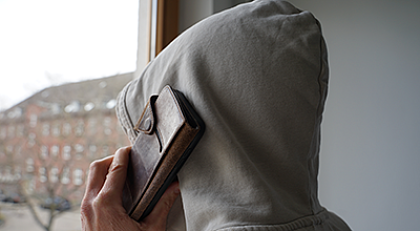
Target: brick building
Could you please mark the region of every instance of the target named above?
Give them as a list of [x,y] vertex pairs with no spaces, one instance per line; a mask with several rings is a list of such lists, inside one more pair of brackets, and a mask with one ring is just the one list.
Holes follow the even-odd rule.
[[0,113],[0,189],[5,193],[18,192],[22,189],[27,193],[41,197],[59,196],[79,202],[83,194],[85,180],[90,162],[113,153],[118,147],[130,145],[124,133],[120,128],[115,114],[116,98],[119,92],[133,77],[133,72],[110,77],[68,84],[47,88],[37,93],[20,103]]

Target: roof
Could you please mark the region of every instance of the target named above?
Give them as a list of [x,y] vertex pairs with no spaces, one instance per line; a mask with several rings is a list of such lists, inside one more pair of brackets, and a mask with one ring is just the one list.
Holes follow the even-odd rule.
[[106,108],[111,109],[115,106],[114,102],[118,94],[127,83],[132,80],[134,75],[133,72],[122,74],[103,78],[65,84],[57,86],[53,86],[42,90],[29,97],[16,105],[0,113],[0,119],[12,119],[18,117],[23,114],[25,109],[30,105],[36,104],[36,105],[47,108],[57,114],[63,111],[68,112],[75,112],[81,110],[89,111],[98,108]]

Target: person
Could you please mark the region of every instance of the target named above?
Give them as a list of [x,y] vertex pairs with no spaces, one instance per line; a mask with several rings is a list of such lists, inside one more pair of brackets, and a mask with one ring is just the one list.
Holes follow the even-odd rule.
[[[140,76],[128,84],[119,95],[116,110],[119,121],[133,144],[138,132],[133,128],[150,96],[159,93],[166,84],[183,93],[206,124],[206,131],[185,164],[177,175],[180,193],[169,213],[161,212],[161,216],[142,221],[163,226],[167,214],[166,230],[208,231],[238,231],[297,230],[302,231],[317,230],[346,231],[351,229],[340,217],[324,208],[319,202],[317,176],[318,172],[320,143],[320,126],[326,98],[329,78],[327,52],[319,21],[309,11],[302,11],[287,2],[278,0],[255,0],[214,15],[192,26],[173,41],[147,66]],[[120,188],[111,186],[114,168],[112,164],[108,178],[104,169],[97,177],[104,183],[101,189],[114,195],[106,199],[97,193],[99,186],[89,187],[86,192],[87,198],[82,210],[85,226],[112,227],[108,230],[129,230],[118,200]],[[172,199],[161,203],[169,205],[175,196],[170,188],[168,195]],[[116,222],[114,216],[125,223]],[[92,180],[91,184],[103,184]]]

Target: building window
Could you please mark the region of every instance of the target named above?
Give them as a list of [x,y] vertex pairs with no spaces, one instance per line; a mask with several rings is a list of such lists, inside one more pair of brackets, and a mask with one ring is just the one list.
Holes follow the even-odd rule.
[[13,181],[12,168],[10,166],[6,166],[4,170],[2,175],[1,176],[1,181],[6,182],[11,182]]
[[35,191],[36,185],[36,180],[34,177],[33,179],[29,181],[28,190],[31,194],[32,193]]
[[87,112],[92,110],[93,108],[94,110],[95,104],[91,102],[89,102],[85,104],[84,108],[85,112],[86,110]]
[[106,135],[110,135],[112,132],[111,127],[110,129],[112,120],[110,117],[105,117],[103,122],[104,130],[104,134]]
[[59,150],[59,146],[57,145],[55,145],[51,147],[51,155],[54,157],[58,156]]
[[29,147],[33,147],[34,146],[36,142],[35,143],[36,134],[34,133],[30,133],[28,136],[28,143]]
[[90,135],[91,134],[95,134],[96,132],[96,127],[97,123],[95,118],[90,118],[92,119],[89,119],[88,127]]
[[83,184],[83,170],[82,170],[78,168],[73,171],[73,184],[78,186]]
[[41,183],[45,183],[47,180],[46,172],[46,168],[45,167],[41,167],[40,169],[39,167],[39,180]]
[[64,160],[69,160],[71,157],[71,146],[66,145],[66,146],[63,147],[63,151],[62,156]]
[[49,136],[50,132],[50,125],[48,123],[44,123],[42,126],[42,135],[45,136]]
[[63,170],[61,182],[62,184],[66,184],[70,183],[70,172],[69,168],[64,168]]
[[57,104],[52,104],[50,108],[52,114],[56,115],[61,113],[61,108],[60,104],[55,103]]
[[103,146],[103,150],[102,155],[104,157],[109,155],[109,147],[107,146]]
[[90,145],[89,148],[89,156],[91,159],[95,159],[96,158],[97,146],[95,145]]
[[41,147],[41,158],[43,159],[47,159],[48,157],[48,147],[44,145],[42,146]]
[[24,134],[24,126],[25,125],[21,124],[17,126],[17,135],[18,137],[22,137]]
[[109,109],[113,109],[116,105],[117,103],[118,102],[114,99],[111,100],[106,103],[106,108]]
[[29,126],[33,128],[34,127],[36,127],[38,118],[36,114],[31,114],[29,120]]
[[54,124],[53,128],[52,129],[52,135],[56,137],[58,137],[60,134],[60,128],[59,124]]
[[26,158],[26,171],[30,173],[34,171],[34,160],[32,158],[28,158],[27,160]]
[[70,113],[74,113],[79,111],[81,106],[80,103],[81,102],[75,101],[74,101],[68,105],[64,108],[65,112]]
[[15,166],[14,173],[14,180],[16,181],[20,180],[22,175],[22,171],[20,167],[18,165],[16,168]]
[[71,129],[72,129],[70,124],[68,123],[64,123],[63,126],[63,135],[67,136],[71,134]]
[[59,176],[58,178],[59,170],[59,169],[55,167],[53,167],[50,171],[50,176],[49,178],[51,183],[55,183],[58,182]]
[[80,120],[77,125],[75,129],[75,134],[78,136],[82,136],[84,132],[84,124],[83,120]]
[[83,157],[84,147],[84,146],[80,144],[76,144],[75,146],[76,156],[77,159],[81,159]]

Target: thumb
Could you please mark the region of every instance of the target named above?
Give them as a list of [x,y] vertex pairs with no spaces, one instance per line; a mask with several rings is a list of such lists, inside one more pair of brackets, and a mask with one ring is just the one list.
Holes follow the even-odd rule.
[[157,230],[166,230],[166,222],[169,212],[180,193],[179,184],[177,180],[170,185],[157,203],[150,214],[146,217],[144,218],[142,222],[145,226],[150,228],[154,228]]
[[[103,194],[108,194],[112,198],[117,200],[117,201],[121,199],[121,197],[124,186],[127,173],[128,164],[131,147],[124,147],[126,148],[121,148],[117,150],[109,167],[105,182],[101,192]],[[113,203],[116,200],[112,200]]]

